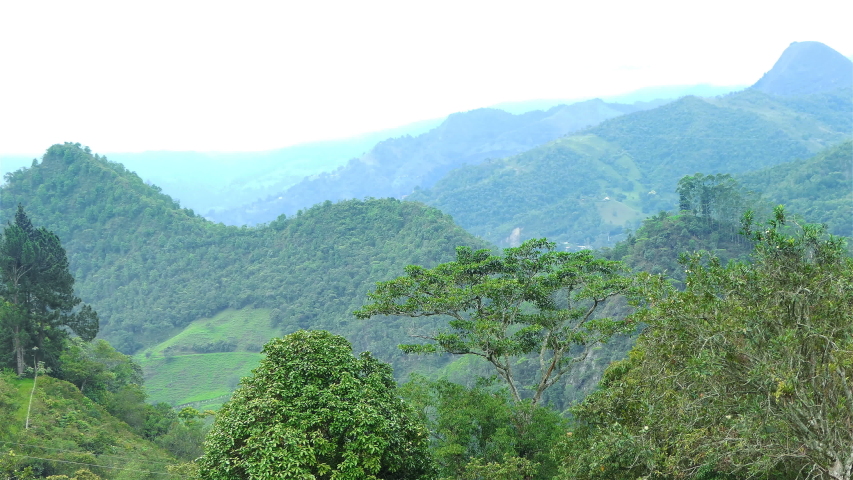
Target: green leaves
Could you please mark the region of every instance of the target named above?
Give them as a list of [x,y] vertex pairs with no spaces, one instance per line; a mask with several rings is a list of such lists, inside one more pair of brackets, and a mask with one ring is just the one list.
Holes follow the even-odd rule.
[[344,338],[322,331],[299,331],[285,337],[273,340],[264,347],[266,357],[250,377],[245,378],[231,400],[224,405],[205,444],[205,454],[200,461],[204,479],[266,478],[405,479],[428,478],[432,472],[431,460],[426,450],[427,432],[408,405],[397,396],[390,366],[375,360],[368,352],[354,358],[350,344]]
[[73,311],[82,300],[74,296],[74,279],[70,273],[68,259],[59,239],[55,234],[42,227],[35,228],[24,211],[23,206],[19,204],[14,223],[6,226],[0,239],[0,297],[14,306],[14,315],[0,317],[0,335],[12,340],[8,349],[15,353],[13,362],[19,375],[24,371],[24,351],[36,347],[41,350],[41,357],[55,368],[59,350],[66,335],[65,326],[88,341],[94,338],[100,328],[97,313],[87,305],[79,311]]
[[849,448],[853,441],[853,390],[849,384],[853,329],[853,260],[845,256],[842,242],[817,227],[791,225],[780,206],[765,226],[754,226],[748,214],[743,229],[755,243],[751,262],[721,262],[705,253],[682,257],[687,274],[685,291],[678,291],[663,282],[646,282],[649,308],[635,317],[648,325],[628,359],[608,368],[600,389],[573,411],[581,427],[566,458],[580,458],[576,466],[568,466],[566,475],[575,478],[597,478],[582,469],[596,458],[608,458],[609,465],[630,463],[633,477],[661,472],[676,478],[701,471],[786,478],[806,471],[832,478],[848,478],[853,462]]
[[620,321],[600,317],[596,314],[609,299],[627,292],[632,284],[622,263],[595,258],[591,252],[557,252],[554,244],[544,239],[526,241],[520,247],[505,249],[501,257],[484,250],[475,250],[465,247],[457,248],[456,260],[428,269],[417,266],[407,267],[405,276],[386,282],[379,282],[375,291],[369,294],[370,303],[354,313],[357,318],[366,319],[382,314],[413,317],[443,316],[448,318],[447,329],[412,335],[428,341],[424,344],[400,345],[405,353],[448,353],[478,355],[493,364],[499,376],[507,383],[515,400],[520,402],[522,395],[513,368],[514,358],[530,354],[538,354],[540,366],[536,384],[530,386],[534,405],[540,401],[545,390],[585,358],[591,348],[632,327]]

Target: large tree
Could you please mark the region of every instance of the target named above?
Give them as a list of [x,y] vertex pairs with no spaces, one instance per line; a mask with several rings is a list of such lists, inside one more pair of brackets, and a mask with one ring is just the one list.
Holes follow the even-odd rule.
[[456,260],[428,269],[418,266],[407,266],[406,275],[390,281],[378,283],[375,291],[369,294],[370,303],[354,314],[359,318],[365,319],[380,315],[393,315],[413,317],[442,316],[449,318],[448,329],[414,335],[428,342],[401,346],[406,353],[446,353],[478,356],[491,363],[508,386],[515,402],[523,400],[523,386],[514,369],[520,357],[533,354],[538,357],[538,372],[532,385],[526,385],[532,392],[531,402],[534,406],[540,402],[545,391],[586,357],[597,346],[607,341],[616,333],[629,331],[634,328],[623,321],[601,316],[604,305],[613,298],[628,291],[631,281],[622,263],[596,258],[590,251],[558,252],[554,243],[540,239],[524,242],[520,247],[504,249],[504,255],[495,255],[486,249],[474,251],[465,247],[458,247]]
[[610,367],[601,388],[573,411],[579,423],[566,451],[566,478],[635,478],[643,476],[682,478],[714,471],[753,477],[850,479],[853,474],[853,262],[845,253],[842,240],[826,235],[823,227],[791,225],[780,206],[767,224],[756,228],[747,215],[744,230],[755,243],[751,261],[723,264],[714,257],[698,254],[683,258],[687,276],[683,292],[662,281],[646,291],[651,307],[637,315],[648,327],[627,360]]
[[412,479],[431,478],[434,469],[427,448],[428,432],[411,407],[396,394],[396,386],[390,366],[378,361],[367,352],[354,358],[351,345],[342,337],[323,331],[303,331],[269,341],[262,350],[266,357],[250,377],[244,378],[240,386],[219,412],[205,443],[205,455],[199,460],[203,479],[210,480],[255,479]]
[[0,298],[4,303],[0,316],[0,338],[11,347],[13,358],[4,358],[2,362],[14,364],[19,376],[25,370],[25,352],[35,348],[40,359],[52,365],[56,362],[68,329],[88,341],[95,337],[98,331],[98,316],[87,304],[77,308],[82,301],[74,295],[74,279],[70,272],[66,253],[58,237],[43,227],[35,228],[19,203],[14,220],[5,227],[0,238]]

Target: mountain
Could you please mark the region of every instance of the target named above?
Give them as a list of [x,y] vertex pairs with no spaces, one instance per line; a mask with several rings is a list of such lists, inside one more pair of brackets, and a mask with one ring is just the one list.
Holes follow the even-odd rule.
[[306,177],[337,168],[349,159],[363,154],[380,141],[390,137],[420,134],[437,126],[444,119],[433,119],[344,139],[312,142],[274,150],[254,152],[209,152],[151,151],[136,153],[109,153],[109,158],[122,164],[129,170],[134,171],[148,183],[155,183],[166,193],[186,207],[199,212],[218,211],[237,207],[282,191]]
[[499,246],[513,245],[527,239],[545,236],[570,248],[611,245],[627,229],[637,228],[642,217],[676,207],[675,185],[682,176],[697,173],[744,173],[811,156],[853,136],[853,89],[846,87],[812,94],[782,96],[765,93],[755,87],[717,98],[686,97],[666,105],[609,119],[599,125],[510,157],[462,167],[449,173],[432,187],[415,192],[406,198],[432,205],[449,214],[465,229]]
[[[704,84],[696,85],[675,85],[647,87],[626,93],[610,96],[600,97],[603,101],[621,104],[645,104],[646,109],[662,105],[686,96],[694,96],[707,97],[718,96],[741,90],[748,85],[726,86],[720,86]],[[547,110],[558,105],[575,103],[587,99],[540,99],[534,100],[507,102],[497,104],[492,107],[516,114],[537,110]]]
[[18,203],[23,204],[34,223],[57,233],[66,249],[79,296],[101,313],[101,336],[126,353],[161,342],[178,332],[193,321],[229,309],[255,308],[267,309],[267,322],[275,322],[276,331],[286,333],[302,327],[322,328],[345,334],[360,350],[369,349],[380,354],[396,350],[393,338],[406,336],[404,323],[377,325],[354,321],[349,313],[360,306],[363,298],[376,282],[399,275],[407,264],[432,264],[452,258],[456,245],[485,246],[453,223],[449,216],[423,205],[389,199],[320,204],[292,218],[282,217],[261,228],[226,227],[201,218],[124,168],[74,144],[51,146],[38,165],[11,174],[0,192],[2,219],[7,221]]
[[826,224],[830,233],[847,237],[853,240],[853,141],[848,140],[804,160],[796,160],[762,170],[741,175],[739,179],[746,188],[762,193],[762,196],[774,205],[784,204],[788,212],[802,216],[808,222]]
[[684,175],[696,173],[741,173],[808,156],[851,135],[853,110],[849,90],[780,100],[752,89],[720,99],[710,100],[688,97],[656,109],[631,114],[609,120],[596,127],[511,157],[456,169],[429,189],[417,191],[407,198],[435,206],[448,213],[462,226],[476,235],[501,246],[511,245],[527,239],[544,236],[571,246],[585,245],[604,246],[627,228],[636,228],[639,219],[649,214],[676,207],[675,184]]
[[608,103],[597,99],[568,105],[560,105],[545,111],[534,111],[516,115],[497,109],[481,109],[451,115],[439,126],[418,136],[406,136],[385,140],[366,153],[334,171],[311,176],[282,192],[241,208],[218,212],[213,211],[206,214],[208,218],[228,224],[238,225],[245,224],[251,225],[270,221],[283,213],[291,215],[302,209],[323,201],[370,197],[404,197],[412,192],[415,187],[427,188],[454,168],[469,164],[477,164],[489,158],[499,158],[519,153],[566,134],[623,114],[653,107],[658,103],[629,105]]
[[786,49],[770,71],[752,86],[762,92],[774,95],[802,95],[826,92],[842,88],[853,88],[853,62],[831,48],[819,42],[809,41],[805,42],[794,42]]

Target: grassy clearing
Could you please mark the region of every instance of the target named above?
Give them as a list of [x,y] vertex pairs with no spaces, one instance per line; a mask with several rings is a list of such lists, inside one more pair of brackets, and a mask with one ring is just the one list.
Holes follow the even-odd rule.
[[26,418],[27,408],[30,396],[33,386],[33,379],[19,379],[9,379],[9,382],[16,391],[14,398],[15,402],[19,407],[11,419],[5,419],[4,421],[9,422],[11,426],[11,433],[16,433],[24,428]]
[[278,328],[271,325],[269,309],[244,308],[239,310],[228,309],[212,317],[195,320],[179,333],[166,341],[144,350],[134,357],[143,369],[149,401],[164,402],[177,406],[191,404],[197,408],[218,408],[237,386],[242,377],[248,375],[259,363],[262,357],[259,352],[263,345],[272,338],[282,334]]
[[241,378],[250,374],[252,369],[256,368],[262,357],[260,353],[244,352],[227,352],[219,353],[176,355],[168,358],[140,359],[146,379],[146,388],[151,402],[165,402],[175,406],[197,404],[205,408],[217,408],[238,385]]
[[281,335],[280,330],[270,324],[270,309],[256,309],[251,307],[238,310],[228,309],[210,318],[202,318],[192,322],[178,334],[161,343],[142,351],[141,356],[152,359],[181,354],[210,353],[226,351],[241,352],[259,352],[263,345],[272,338]]
[[641,212],[621,202],[617,201],[611,200],[596,202],[596,207],[602,219],[603,223],[608,224],[625,226],[628,222],[636,222],[646,217]]

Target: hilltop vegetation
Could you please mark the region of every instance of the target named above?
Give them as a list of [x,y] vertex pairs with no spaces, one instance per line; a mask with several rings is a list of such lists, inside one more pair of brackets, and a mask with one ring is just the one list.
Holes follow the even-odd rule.
[[184,208],[116,163],[109,162],[74,144],[52,146],[39,164],[9,175],[0,197],[4,215],[9,215],[8,205],[24,204],[34,221],[57,233],[66,249],[79,296],[96,305],[101,317],[102,335],[126,353],[168,338],[197,318],[209,317],[227,308],[269,308],[281,333],[303,327],[325,328],[347,335],[359,349],[370,349],[381,355],[389,350],[384,339],[398,335],[404,324],[391,322],[372,329],[354,325],[348,313],[358,307],[372,282],[392,277],[408,263],[432,264],[450,256],[457,245],[483,246],[436,209],[394,200],[371,200],[321,204],[293,218],[282,217],[268,225],[250,229],[213,224]]

